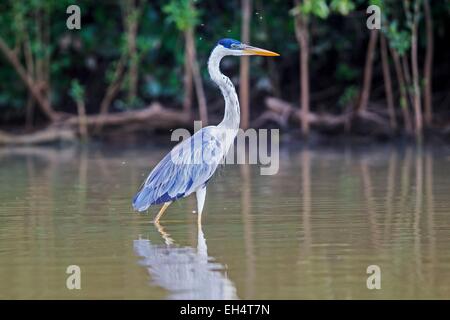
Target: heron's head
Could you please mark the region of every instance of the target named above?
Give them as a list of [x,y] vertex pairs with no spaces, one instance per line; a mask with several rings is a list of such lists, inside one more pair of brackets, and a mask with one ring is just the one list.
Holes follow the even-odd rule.
[[221,46],[227,55],[231,55],[240,56],[249,55],[272,56],[279,56],[279,54],[271,51],[260,48],[255,47],[241,43],[240,41],[228,38],[223,39],[219,40],[217,46]]

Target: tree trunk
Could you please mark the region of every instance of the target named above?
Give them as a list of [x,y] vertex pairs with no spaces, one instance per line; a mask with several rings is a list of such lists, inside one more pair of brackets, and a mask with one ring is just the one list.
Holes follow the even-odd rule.
[[433,31],[433,24],[431,12],[429,2],[429,0],[424,0],[425,23],[426,25],[426,35],[427,39],[426,48],[425,62],[424,69],[424,81],[425,79],[424,95],[425,122],[427,126],[431,126],[432,122],[433,113],[432,98],[432,74],[433,54],[434,50]]
[[[308,119],[309,109],[309,51],[309,37],[308,24],[307,17],[299,12],[295,15],[295,30],[296,38],[300,48],[300,58],[299,56],[300,64],[300,89],[301,95],[300,100],[301,112],[303,116],[301,118],[301,124],[302,132],[306,137],[309,133],[309,123]],[[295,1],[296,6],[300,6],[300,0]]]
[[399,85],[400,97],[400,105],[404,120],[405,130],[407,134],[412,134],[413,131],[412,126],[412,122],[410,112],[409,110],[408,95],[406,91],[406,85],[402,70],[401,61],[400,63],[400,58],[395,50],[391,48],[391,52],[393,59],[396,73],[397,81]]
[[130,25],[130,33],[128,37],[129,53],[130,57],[129,76],[129,90],[128,97],[129,103],[133,103],[135,100],[137,95],[138,73],[138,60],[136,50],[136,32],[137,24],[133,22],[131,27]]
[[[43,82],[42,84],[43,78],[42,56],[41,54],[37,55],[36,54],[36,58],[35,81],[39,90],[44,98],[45,98],[45,93],[43,89]],[[39,9],[38,9],[33,13],[35,13],[36,35],[36,41],[42,45],[42,22],[41,13]]]
[[30,94],[27,98],[26,106],[25,125],[26,130],[29,131],[33,128],[34,108],[34,103],[33,98]]
[[[33,79],[34,77],[34,66],[29,37],[27,33],[25,33],[23,47],[25,60],[25,64],[28,75]],[[34,102],[32,94],[28,93],[27,101],[26,106],[26,111],[25,124],[26,130],[31,130],[33,126],[34,110]]]
[[366,54],[366,58],[364,70],[363,85],[361,93],[360,102],[358,106],[357,111],[366,111],[368,103],[371,89],[372,76],[373,62],[373,57],[375,52],[377,40],[378,32],[377,28],[370,31],[370,36],[367,50]]
[[124,24],[127,30],[127,42],[129,59],[128,82],[128,103],[133,104],[137,95],[138,77],[138,65],[139,61],[137,52],[136,41],[140,11],[136,0],[126,0],[125,7],[124,20]]
[[30,77],[30,76],[25,69],[21,64],[17,56],[12,49],[9,48],[2,38],[0,38],[0,50],[13,67],[21,79],[27,87],[29,91],[37,102],[44,114],[52,121],[56,121],[58,118],[57,114],[52,108],[49,99],[42,95],[42,91],[40,89],[42,84],[40,84]]
[[400,59],[402,68],[405,82],[405,88],[409,102],[411,106],[412,109],[414,105],[414,96],[412,88],[413,88],[408,59],[405,54],[404,55],[400,57]]
[[416,136],[419,141],[421,140],[423,124],[421,102],[421,97],[419,85],[418,57],[417,46],[417,41],[418,13],[418,8],[419,2],[416,0],[414,6],[415,6],[413,20],[411,36],[411,62],[412,72],[413,90],[414,104],[415,118],[415,122]]
[[[47,8],[42,9],[36,8],[33,13],[36,30],[36,40],[42,47],[46,49],[43,55],[36,55],[34,62],[31,47],[29,35],[24,28],[19,29],[18,41],[15,48],[11,49],[4,40],[0,37],[0,51],[4,54],[6,58],[13,67],[27,88],[29,96],[27,100],[26,109],[26,127],[30,129],[31,123],[31,119],[33,115],[33,97],[44,114],[52,121],[57,120],[58,116],[56,112],[52,109],[50,99],[50,74],[49,70],[50,62],[50,51],[48,50],[50,39],[50,14]],[[20,52],[20,47],[23,43],[23,51],[25,59],[25,67],[21,64],[19,56]]]
[[206,102],[206,98],[203,86],[200,72],[197,60],[196,53],[195,43],[194,32],[193,28],[189,28],[186,32],[187,32],[188,52],[190,59],[190,68],[191,66],[194,81],[197,99],[199,105],[199,109],[200,117],[203,126],[208,126],[208,118]]
[[190,59],[188,51],[188,37],[187,32],[184,32],[185,43],[184,66],[184,72],[183,85],[184,89],[183,104],[183,110],[186,114],[191,115],[192,103],[192,92],[193,86],[192,77],[192,69],[190,66]]
[[[240,80],[239,84],[241,112],[241,128],[245,130],[249,127],[249,119],[250,115],[249,104],[249,98],[250,94],[249,85],[249,57],[243,56],[240,62]],[[241,10],[242,14],[242,22],[241,41],[248,44],[250,41],[250,34],[251,12],[251,0],[242,0],[242,6]]]
[[78,120],[80,136],[85,140],[88,138],[87,121],[85,106],[85,102],[81,100],[76,102],[78,115]]
[[45,100],[49,101],[50,97],[50,84],[49,67],[50,63],[49,46],[50,37],[49,32],[49,14],[48,9],[49,8],[45,7],[41,9],[37,8],[35,12],[36,34],[36,39],[40,45],[44,50],[42,54],[36,54],[35,82],[39,91],[40,91],[41,95]]
[[44,95],[47,100],[51,99],[50,98],[51,79],[50,78],[50,63],[51,65],[50,48],[50,18],[51,12],[49,12],[51,6],[45,6],[43,17],[42,26],[43,30],[42,31],[42,44],[44,48],[46,48],[43,59],[42,68],[42,79],[44,88]]
[[[125,67],[127,56],[124,52],[118,62],[114,73],[112,81],[107,88],[105,95],[102,100],[100,104],[100,109],[99,114],[103,116],[107,114],[110,106],[113,100],[119,91],[122,84]],[[99,132],[101,129],[103,123],[99,122],[95,132]]]
[[[138,23],[139,18],[142,11],[142,7],[138,5],[137,0],[126,0],[120,4],[122,4],[122,9],[123,25],[126,30],[127,42],[127,48],[126,52],[123,52],[119,60],[115,69],[112,81],[108,86],[105,95],[101,101],[99,114],[103,116],[108,113],[110,105],[120,90],[124,79],[123,79],[127,63],[127,59],[129,60],[128,79],[129,83],[128,100],[129,103],[133,103],[137,95],[138,73],[139,56],[137,52],[136,39],[137,35]],[[101,129],[103,124],[99,122],[96,128],[97,134]],[[144,5],[142,1],[140,5]]]
[[382,65],[385,90],[387,104],[390,121],[390,125],[393,130],[397,129],[396,117],[394,107],[391,77],[389,67],[389,60],[386,40],[385,36],[381,34],[380,36],[381,46],[381,51]]

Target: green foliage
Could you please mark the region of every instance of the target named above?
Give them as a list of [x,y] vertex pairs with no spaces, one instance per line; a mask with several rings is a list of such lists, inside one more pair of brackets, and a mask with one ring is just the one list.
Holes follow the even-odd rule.
[[369,5],[374,5],[379,6],[382,11],[385,9],[385,4],[383,0],[369,0]]
[[296,14],[301,13],[305,15],[315,16],[325,20],[329,16],[331,12],[335,12],[343,15],[347,15],[355,9],[355,3],[351,0],[332,0],[328,3],[324,0],[306,0],[297,8],[293,8],[292,14]]
[[356,79],[359,73],[356,69],[349,66],[348,64],[344,63],[339,63],[336,70],[336,79],[339,81],[351,81]]
[[411,43],[411,37],[410,32],[409,32],[405,30],[399,30],[397,20],[393,20],[389,25],[387,29],[387,36],[391,47],[398,52],[399,56],[404,54],[409,50]]
[[71,81],[70,95],[76,102],[80,102],[84,101],[84,97],[85,93],[84,87],[81,85],[77,79],[75,79]]
[[330,12],[329,8],[325,0],[306,0],[300,5],[300,10],[303,14],[308,15],[313,15],[323,19],[327,18]]
[[330,4],[330,6],[331,10],[345,16],[355,9],[355,5],[353,1],[349,0],[332,0]]
[[347,87],[346,87],[343,94],[340,97],[338,101],[338,105],[342,107],[345,107],[353,103],[358,94],[358,89],[356,86],[352,85]]
[[192,4],[190,0],[171,0],[168,4],[163,7],[163,12],[167,14],[167,20],[174,23],[180,31],[184,31],[196,25],[198,21],[199,16],[198,12]]

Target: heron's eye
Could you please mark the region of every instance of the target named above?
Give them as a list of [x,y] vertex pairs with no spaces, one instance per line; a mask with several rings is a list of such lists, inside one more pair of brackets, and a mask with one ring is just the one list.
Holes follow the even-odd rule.
[[230,48],[233,49],[240,49],[240,45],[235,43],[234,43],[230,45]]

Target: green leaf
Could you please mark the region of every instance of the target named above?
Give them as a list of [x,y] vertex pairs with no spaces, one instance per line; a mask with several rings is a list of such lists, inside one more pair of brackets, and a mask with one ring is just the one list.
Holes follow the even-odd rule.
[[77,79],[75,79],[71,81],[71,83],[70,94],[75,101],[78,102],[83,101],[84,99],[84,88],[79,82]]
[[192,4],[190,0],[173,0],[163,7],[163,12],[167,14],[167,20],[175,24],[180,31],[184,31],[190,28],[195,26],[198,22],[199,13]]
[[307,6],[309,13],[323,19],[327,18],[329,14],[329,9],[327,4],[325,0],[309,0],[305,1],[305,6],[307,3]]
[[338,103],[341,107],[345,107],[349,104],[353,102],[356,97],[358,93],[358,89],[356,86],[352,85],[346,88],[344,92],[341,96],[338,101]]
[[331,10],[337,12],[342,15],[347,15],[352,11],[355,9],[355,4],[350,0],[332,0],[330,6]]

